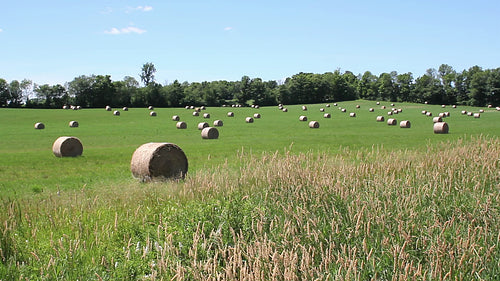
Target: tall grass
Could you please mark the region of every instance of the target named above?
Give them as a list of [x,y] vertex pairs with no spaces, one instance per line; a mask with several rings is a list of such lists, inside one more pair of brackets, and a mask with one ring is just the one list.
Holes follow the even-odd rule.
[[303,153],[239,153],[240,169],[229,168],[223,164],[211,170],[200,171],[181,182],[142,184],[136,183],[96,190],[83,188],[75,192],[55,193],[44,199],[18,199],[4,200],[0,217],[0,280],[186,280],[442,280],[492,280],[500,276],[500,173],[500,140],[495,137],[480,136],[432,145],[427,151],[403,150],[389,152],[376,147],[353,150],[345,148],[339,154]]

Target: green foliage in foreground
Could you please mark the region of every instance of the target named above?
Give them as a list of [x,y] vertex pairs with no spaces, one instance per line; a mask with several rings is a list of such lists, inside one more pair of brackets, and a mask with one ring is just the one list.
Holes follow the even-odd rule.
[[191,175],[183,182],[144,184],[110,185],[100,189],[67,192],[42,199],[37,198],[3,201],[0,237],[0,277],[6,280],[28,279],[35,280],[159,280],[182,279],[309,280],[317,279],[362,280],[372,279],[381,280],[493,280],[500,274],[498,240],[500,229],[500,175],[500,142],[498,138],[474,137],[445,143],[433,144],[424,152],[406,150],[387,152],[376,148],[344,149],[339,154],[289,153],[240,154],[237,160],[241,169],[229,169],[223,165]]

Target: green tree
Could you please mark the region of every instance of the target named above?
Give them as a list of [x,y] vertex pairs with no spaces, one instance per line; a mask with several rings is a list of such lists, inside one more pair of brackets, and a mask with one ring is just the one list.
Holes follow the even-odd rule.
[[455,104],[457,101],[457,93],[456,89],[454,85],[454,81],[456,80],[456,71],[450,66],[446,64],[443,64],[439,67],[438,72],[438,77],[440,80],[443,87],[444,94],[442,102],[445,104]]
[[360,98],[370,100],[374,100],[378,97],[378,92],[376,83],[378,78],[369,71],[366,71],[359,80],[357,88]]
[[413,92],[414,83],[412,74],[413,73],[410,72],[406,73],[397,75],[396,83],[399,90],[398,91],[399,95],[398,96],[398,100],[405,102],[416,102]]
[[183,101],[184,95],[184,90],[182,84],[180,84],[178,80],[176,80],[170,85],[165,86],[166,100],[167,106],[173,107],[177,107],[181,105]]
[[480,71],[473,74],[470,84],[470,104],[476,106],[482,106],[486,105],[486,95],[489,91],[488,86],[488,71]]
[[156,69],[153,63],[148,62],[148,63],[143,64],[142,69],[142,71],[140,75],[141,79],[145,86],[147,86],[151,83],[154,82],[154,78],[156,71]]
[[0,79],[0,107],[7,106],[10,99],[9,85],[7,81],[1,78]]

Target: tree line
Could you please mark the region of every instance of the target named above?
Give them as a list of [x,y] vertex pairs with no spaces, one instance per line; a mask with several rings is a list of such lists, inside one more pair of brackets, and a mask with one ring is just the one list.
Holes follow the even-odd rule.
[[251,78],[245,75],[239,81],[185,82],[181,83],[177,80],[165,85],[156,82],[154,77],[156,70],[153,63],[147,63],[142,66],[140,81],[128,75],[122,81],[112,81],[110,75],[82,75],[63,85],[33,84],[28,78],[21,81],[14,80],[10,82],[0,78],[0,107],[60,108],[64,105],[79,105],[83,107],[103,107],[107,105],[115,107],[127,106],[134,107],[144,107],[150,105],[158,107],[176,107],[190,105],[220,106],[224,104],[257,104],[262,106],[282,104],[304,104],[361,99],[397,102],[409,102],[437,104],[455,104],[479,106],[492,105],[500,105],[500,68],[492,69],[483,69],[477,65],[458,73],[449,65],[443,64],[437,69],[430,68],[422,76],[415,78],[411,72],[399,74],[395,71],[374,75],[369,71],[356,75],[349,71],[342,72],[338,70],[321,74],[307,73],[298,73],[282,81],[264,81],[260,78]]

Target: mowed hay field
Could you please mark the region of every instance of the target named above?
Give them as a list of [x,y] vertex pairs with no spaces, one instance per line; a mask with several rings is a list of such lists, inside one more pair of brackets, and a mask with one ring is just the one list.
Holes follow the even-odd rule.
[[[384,102],[377,106],[374,101],[353,101],[327,107],[323,104],[307,105],[307,111],[302,111],[302,105],[286,106],[287,113],[275,107],[249,108],[209,107],[196,117],[186,108],[154,108],[157,116],[151,117],[147,108],[132,108],[116,116],[104,109],[56,110],[0,109],[0,188],[3,206],[0,248],[0,279],[159,280],[182,279],[301,280],[321,279],[354,280],[380,279],[391,280],[490,280],[500,274],[499,231],[500,113],[493,108],[458,107]],[[130,175],[130,159],[135,149],[146,142],[172,142],[183,149],[189,161],[189,172],[184,182],[140,183]],[[59,136],[76,136],[84,146],[83,156],[74,158],[56,158],[52,152],[52,144]],[[218,139],[202,139],[197,123],[206,122],[213,126],[213,120],[223,120]],[[449,124],[449,134],[434,134],[432,118],[445,111],[451,114],[443,120]],[[187,129],[177,129],[174,114],[187,124]],[[460,114],[463,109],[476,113],[484,109],[479,118]],[[262,115],[251,124],[244,121],[256,113]],[[399,128],[399,121],[411,121],[411,128]],[[33,127],[36,122],[43,122],[46,128],[38,131]],[[387,126],[388,118],[397,118],[397,126]],[[402,109],[401,113],[389,116],[392,107]],[[310,121],[319,121],[320,128],[309,128]],[[71,120],[79,121],[79,128],[68,127]],[[432,111],[433,117],[422,115],[421,110]],[[378,115],[384,116],[385,122],[375,122]],[[307,116],[308,121],[298,121],[301,115]],[[203,118],[203,113],[210,113],[210,119]],[[323,118],[324,113],[330,113],[332,118]],[[235,117],[226,117],[231,110]]]

